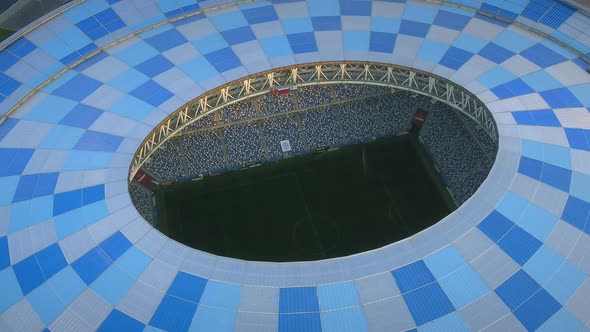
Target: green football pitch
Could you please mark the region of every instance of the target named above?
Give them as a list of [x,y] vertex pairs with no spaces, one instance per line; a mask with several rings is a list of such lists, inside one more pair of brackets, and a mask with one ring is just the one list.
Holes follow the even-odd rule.
[[415,138],[407,135],[352,146],[333,151],[286,159],[280,162],[204,178],[199,181],[172,185],[156,193],[156,205],[158,209],[160,230],[165,234],[189,246],[218,255],[249,260],[270,261],[309,261],[349,255],[381,247],[412,235],[432,225],[451,212],[456,207],[442,184],[425,152]]

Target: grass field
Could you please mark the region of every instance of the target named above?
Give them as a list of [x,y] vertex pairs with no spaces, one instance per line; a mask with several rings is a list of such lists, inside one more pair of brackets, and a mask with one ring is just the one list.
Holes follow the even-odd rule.
[[325,153],[287,159],[278,163],[206,178],[200,181],[174,185],[156,193],[160,229],[169,236],[189,246],[219,255],[250,260],[273,261],[308,261],[343,256],[374,249],[410,236],[435,223],[454,209],[454,204],[435,173],[419,142],[408,135],[353,146]]

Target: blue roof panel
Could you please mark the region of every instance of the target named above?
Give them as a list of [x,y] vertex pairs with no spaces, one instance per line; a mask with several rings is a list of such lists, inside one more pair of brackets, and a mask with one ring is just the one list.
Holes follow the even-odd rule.
[[180,271],[179,271],[167,292],[167,294],[173,295],[182,299],[196,303],[199,303],[204,290],[207,284],[207,280],[200,277],[196,276]]
[[116,262],[121,268],[134,277],[138,278],[144,270],[148,267],[152,260],[152,259],[136,247],[133,246],[126,251]]
[[541,286],[523,270],[519,270],[495,289],[496,293],[509,308],[514,311],[541,288]]
[[93,107],[82,104],[77,104],[68,114],[61,119],[59,123],[65,125],[77,127],[86,129],[90,127],[103,113],[103,111]]
[[116,264],[112,264],[101,274],[98,277],[90,286],[93,291],[112,306],[116,306],[121,300],[137,280],[121,269]]
[[86,286],[69,264],[63,269],[47,281],[60,299],[65,305],[70,305],[85,289],[86,291]]
[[524,265],[539,248],[542,244],[540,241],[518,226],[515,225],[497,242],[498,246],[502,249],[514,260],[521,265]]
[[325,0],[323,1],[312,1],[306,2],[307,8],[309,12],[311,17],[328,16],[336,16],[340,17],[340,0]]
[[579,107],[583,106],[580,102],[570,90],[566,88],[558,88],[550,90],[541,92],[540,94],[544,100],[548,103],[550,107],[554,108],[558,108]]
[[345,0],[341,0],[340,5],[341,15],[354,16],[371,16],[371,1],[359,1]]
[[234,331],[234,326],[236,318],[237,312],[232,310],[228,310],[220,308],[207,306],[199,306],[197,309],[194,320],[192,322],[190,329],[192,331],[209,331],[230,332]]
[[130,241],[120,232],[116,232],[108,238],[98,245],[106,254],[112,261],[116,260],[126,252],[132,245]]
[[13,265],[14,273],[15,274],[23,294],[27,294],[29,293],[43,283],[45,280],[43,273],[39,265],[35,256],[31,256]]
[[543,163],[543,169],[541,175],[541,181],[554,187],[566,192],[569,192],[572,172],[570,170],[566,169],[546,163]]
[[561,308],[561,305],[545,290],[541,288],[519,307],[514,310],[514,314],[529,331],[533,331],[537,329]]
[[269,58],[273,58],[278,57],[292,55],[293,53],[288,39],[284,36],[277,36],[273,37],[260,39],[260,43],[265,52]]
[[247,25],[247,21],[241,11],[237,11],[233,10],[235,11],[231,11],[216,15],[209,16],[209,19],[218,30],[219,31],[223,31],[232,29]]
[[320,308],[322,311],[350,307],[359,306],[359,300],[357,291],[353,282],[346,282],[342,283],[338,283],[329,285],[319,286],[317,290]]
[[483,57],[497,64],[499,64],[505,61],[514,55],[515,53],[503,47],[492,42],[483,47],[478,54]]
[[394,277],[401,292],[406,293],[431,283],[436,282],[434,277],[422,259],[407,265],[392,271]]
[[539,43],[521,52],[521,55],[530,61],[542,68],[548,67],[562,62],[567,59],[545,46]]
[[584,329],[583,324],[579,321],[576,318],[568,309],[562,308],[556,313],[547,320],[537,331],[542,332],[549,332],[561,330],[568,331],[579,331]]
[[0,148],[0,177],[16,175],[20,175],[23,171],[34,153],[34,149],[4,149]]
[[439,280],[439,284],[455,308],[461,308],[469,304],[474,302],[488,293],[489,290],[486,284],[479,274],[473,270],[470,266],[466,265],[457,271]]
[[16,56],[6,50],[2,50],[4,51],[0,51],[0,69],[1,71],[5,71],[11,67],[19,61],[20,59]]
[[533,111],[529,111],[532,116],[536,124],[542,126],[561,127],[561,124],[553,111],[554,110],[537,110]]
[[55,95],[80,102],[91,94],[99,88],[103,84],[96,80],[86,76],[82,74],[78,74],[70,80],[59,87],[53,92]]
[[427,35],[430,27],[430,25],[423,23],[406,20],[402,20],[400,25],[399,32],[401,34],[423,38]]
[[432,273],[434,277],[438,280],[456,271],[467,264],[465,260],[457,250],[453,246],[449,245],[422,259]]
[[489,215],[482,220],[478,225],[478,229],[488,236],[492,241],[497,242],[506,235],[507,232],[514,226],[513,222],[500,213],[496,211],[492,211]]
[[10,262],[10,257],[8,245],[8,241],[6,236],[2,236],[4,237],[0,237],[0,271],[11,265]]
[[492,89],[492,92],[499,98],[504,99],[513,97],[527,94],[532,93],[535,91],[521,79],[519,78],[498,86]]
[[570,147],[581,150],[590,151],[590,130],[579,129],[575,128],[564,128],[565,133],[569,143]]
[[370,32],[370,39],[369,50],[375,52],[392,53],[394,48],[397,35],[393,33],[377,32]]
[[23,293],[21,291],[21,287],[19,287],[19,283],[15,274],[13,268],[7,268],[0,271],[0,285],[2,285],[2,296],[0,296],[0,313],[3,313],[23,297]]
[[235,45],[250,41],[257,39],[256,38],[252,30],[249,26],[244,26],[246,27],[241,27],[221,32],[222,35],[229,45]]
[[154,81],[149,80],[138,87],[134,90],[130,92],[131,95],[137,98],[146,102],[151,105],[156,107],[167,101],[169,99],[173,97],[172,93]]
[[358,306],[339,310],[334,310],[323,312],[321,314],[322,331],[343,331],[368,332],[367,323],[362,308]]
[[82,194],[80,190],[71,191],[57,194],[54,196],[53,211],[53,216],[56,216],[78,208],[82,206]]
[[287,37],[292,50],[296,54],[314,52],[318,51],[318,49],[315,38],[314,34],[311,32],[301,32],[303,33],[288,34]]
[[312,332],[321,332],[322,330],[321,322],[319,313],[307,313],[303,314],[279,314],[279,332],[297,332],[301,331]]
[[467,62],[473,55],[473,54],[467,51],[451,46],[447,51],[439,63],[449,68],[457,70]]
[[521,157],[519,165],[518,172],[534,179],[538,180],[542,179],[541,178],[543,167],[543,162],[529,158],[525,157]]
[[291,313],[314,312],[319,311],[319,307],[316,287],[297,287],[293,288],[280,288],[279,307],[279,313]]
[[123,137],[110,134],[87,130],[81,137],[73,148],[77,150],[100,151],[115,152],[123,140]]
[[[81,72],[100,62],[109,56],[107,53],[102,50],[85,61],[81,63],[76,65],[73,69],[79,72]],[[77,51],[77,53],[84,55],[88,52],[94,51],[98,47],[92,43],[86,47]]]
[[30,41],[26,38],[22,37],[20,37],[10,44],[6,49],[13,54],[20,58],[22,58],[34,51],[37,47]]
[[568,198],[562,213],[561,218],[565,221],[583,231],[590,234],[590,203],[570,195]]
[[[36,187],[37,180],[39,176],[37,173],[33,175],[29,175],[21,176],[17,187],[13,197],[12,202],[20,202],[18,201],[28,200],[32,198]],[[54,173],[57,175],[59,173]],[[57,180],[57,177],[54,178]]]
[[150,321],[150,325],[168,331],[188,331],[194,316],[197,308],[197,303],[189,302],[171,295],[165,295],[164,297]]
[[146,325],[120,311],[115,309],[109,315],[101,325],[97,331],[106,332],[118,330],[122,330],[130,332],[142,332]]
[[148,77],[153,78],[158,75],[169,70],[175,66],[165,57],[159,54],[146,60],[134,67],[139,71]]
[[427,323],[455,311],[455,309],[447,296],[438,283],[434,282],[405,294],[403,296],[415,322],[419,326]]
[[236,311],[240,302],[241,286],[239,285],[211,280],[206,283],[206,285],[200,300],[200,304],[207,306],[225,309],[231,311]]
[[555,1],[554,4],[545,15],[541,17],[540,22],[552,28],[557,29],[571,17],[576,11],[573,7],[559,1]]
[[65,305],[60,300],[57,295],[49,284],[45,283],[27,295],[27,299],[44,324],[48,325],[64,311]]
[[98,22],[104,25],[117,20],[120,20],[120,17],[116,14],[114,10],[110,8],[107,9],[102,11],[93,16],[98,20]]
[[440,10],[434,20],[433,24],[445,27],[453,30],[462,31],[469,22],[471,18],[470,17],[451,12]]
[[113,263],[104,252],[98,246],[85,254],[73,263],[72,262],[72,266],[76,272],[85,283],[89,285]]
[[68,265],[66,260],[61,249],[57,243],[56,243],[39,252],[35,255],[38,263],[43,273],[45,279],[49,279]]
[[552,0],[547,1],[530,1],[521,14],[523,17],[527,18],[536,22],[541,18],[556,1]]
[[340,16],[313,16],[311,20],[314,31],[338,31],[342,28],[341,24],[341,20]]
[[18,123],[18,119],[8,118],[0,125],[0,141],[4,139],[16,125]]
[[104,199],[105,197],[104,184],[100,184],[102,185],[99,185],[88,187],[82,189],[82,204],[84,205],[88,205],[99,201]]
[[215,68],[218,72],[222,73],[229,70],[239,67],[241,63],[240,59],[236,56],[232,49],[228,47],[222,49],[214,51],[205,55],[207,59]]
[[249,24],[256,24],[279,20],[275,10],[273,6],[262,6],[260,7],[252,8],[241,10],[244,16]]

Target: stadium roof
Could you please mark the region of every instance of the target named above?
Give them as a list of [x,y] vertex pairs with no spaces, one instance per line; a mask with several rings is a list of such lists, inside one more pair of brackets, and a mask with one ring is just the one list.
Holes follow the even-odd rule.
[[[224,3],[215,1],[167,0],[88,0],[51,14],[0,52],[0,114],[9,115],[0,126],[0,330],[31,331],[138,330],[268,331],[457,330],[578,330],[590,327],[590,225],[590,77],[579,55],[590,53],[590,19],[571,7],[555,1],[508,2],[453,1],[460,5],[407,1],[292,1]],[[405,240],[371,252],[325,261],[298,263],[262,263],[223,258],[190,249],[164,236],[144,221],[132,205],[127,189],[128,168],[136,148],[155,125],[177,108],[207,90],[247,75],[280,66],[326,60],[365,60],[399,64],[429,71],[463,85],[485,102],[497,121],[500,136],[498,158],[486,182],[466,204],[436,225]]]

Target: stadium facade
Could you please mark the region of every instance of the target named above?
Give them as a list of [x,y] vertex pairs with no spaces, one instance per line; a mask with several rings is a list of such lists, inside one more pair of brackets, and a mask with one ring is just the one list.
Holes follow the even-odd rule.
[[[590,19],[586,11],[555,1],[459,1],[437,3],[416,1],[320,1],[230,2],[178,0],[76,0],[36,22],[5,43],[0,55],[0,286],[0,331],[168,330],[173,331],[267,331],[518,330],[576,331],[590,328],[590,130],[590,75],[586,72],[590,50]],[[296,263],[262,263],[218,257],[182,246],[153,229],[132,206],[128,191],[129,168],[138,147],[155,126],[181,106],[205,92],[253,73],[295,64],[346,60],[397,64],[430,72],[464,86],[486,104],[497,124],[500,148],[494,165],[484,184],[463,206],[435,225],[403,241],[369,252],[336,259]]]

